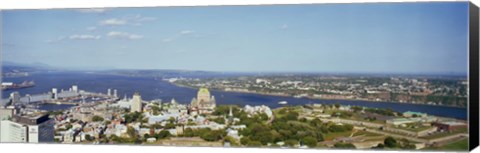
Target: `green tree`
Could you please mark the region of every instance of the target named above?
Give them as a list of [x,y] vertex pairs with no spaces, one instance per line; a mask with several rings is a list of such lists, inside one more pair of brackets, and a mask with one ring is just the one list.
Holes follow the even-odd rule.
[[88,134],[85,135],[85,140],[89,141],[93,141],[95,139]]
[[298,144],[298,141],[294,139],[289,139],[285,141],[285,145],[291,147],[293,147]]
[[389,148],[393,148],[397,147],[397,142],[394,138],[389,136],[390,137],[385,138],[384,143],[385,146]]
[[262,146],[262,143],[258,141],[248,141],[247,146],[252,147],[258,147]]
[[92,117],[92,121],[95,122],[100,122],[104,121],[104,118],[97,115],[96,115]]
[[304,137],[302,140],[304,143],[306,145],[311,148],[312,148],[316,147],[318,142],[317,139],[311,136],[306,136],[308,137]]
[[353,144],[349,143],[338,143],[334,144],[335,149],[336,148],[345,149],[355,149],[356,148]]
[[170,132],[166,130],[162,130],[164,131],[159,132],[156,138],[159,139],[163,139],[167,138],[171,136]]

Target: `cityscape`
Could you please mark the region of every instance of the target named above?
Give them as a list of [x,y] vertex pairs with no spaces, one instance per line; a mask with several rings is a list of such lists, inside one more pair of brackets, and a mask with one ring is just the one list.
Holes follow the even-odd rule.
[[[469,98],[466,39],[459,39],[467,35],[466,21],[468,2],[437,2],[432,3],[301,5],[267,6],[245,6],[81,9],[47,10],[14,10],[1,12],[3,16],[2,69],[0,107],[0,143],[96,144],[222,147],[252,147],[275,148],[409,150],[439,150],[468,151],[469,128],[467,119]],[[18,29],[34,23],[36,28],[24,30]],[[411,21],[420,23],[410,26]],[[393,16],[399,21],[390,21]],[[384,10],[388,6],[393,10]]]

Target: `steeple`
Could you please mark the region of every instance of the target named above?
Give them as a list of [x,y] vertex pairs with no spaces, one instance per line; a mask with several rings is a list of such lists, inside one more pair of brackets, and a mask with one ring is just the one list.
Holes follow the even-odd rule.
[[232,117],[233,115],[232,111],[232,107],[230,105],[229,112],[229,117]]

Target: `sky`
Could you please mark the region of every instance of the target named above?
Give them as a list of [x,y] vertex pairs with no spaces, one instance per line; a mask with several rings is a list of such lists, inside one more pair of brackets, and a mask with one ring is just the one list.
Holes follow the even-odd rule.
[[56,67],[79,69],[171,69],[240,72],[337,72],[360,73],[458,73],[466,75],[468,62],[468,2],[463,2],[437,3],[400,3],[334,4],[233,6],[171,7],[78,9],[22,10],[6,10],[2,12],[2,61],[21,63],[42,63]]

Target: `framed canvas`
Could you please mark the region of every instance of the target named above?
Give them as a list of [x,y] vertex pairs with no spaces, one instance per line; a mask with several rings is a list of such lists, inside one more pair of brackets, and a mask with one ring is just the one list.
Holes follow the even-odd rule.
[[120,145],[226,147],[241,148],[249,147],[268,148],[393,150],[420,151],[468,151],[478,146],[479,112],[479,61],[478,32],[479,16],[478,7],[469,2],[410,2],[388,3],[371,3],[206,6],[40,9],[1,10],[1,60],[0,143],[24,143]]

